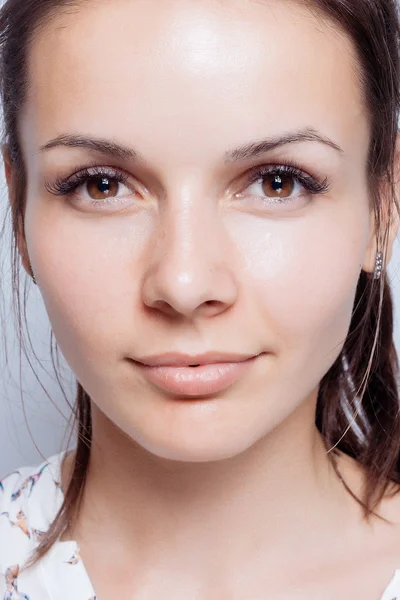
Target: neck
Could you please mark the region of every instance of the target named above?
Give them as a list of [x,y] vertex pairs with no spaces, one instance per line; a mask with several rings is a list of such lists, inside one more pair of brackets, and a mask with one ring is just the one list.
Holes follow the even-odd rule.
[[321,543],[321,539],[343,529],[343,517],[349,505],[349,499],[330,461],[320,435],[314,424],[316,394],[277,428],[239,455],[219,461],[198,463],[166,460],[148,452],[121,432],[103,413],[93,406],[93,440],[89,471],[81,509],[73,535],[81,545],[90,543],[99,546],[104,538],[112,539],[119,553],[145,568],[149,564],[153,570],[158,561],[163,568],[186,570],[201,577],[209,576],[211,571],[227,572],[262,559],[274,570],[296,564],[299,554]]

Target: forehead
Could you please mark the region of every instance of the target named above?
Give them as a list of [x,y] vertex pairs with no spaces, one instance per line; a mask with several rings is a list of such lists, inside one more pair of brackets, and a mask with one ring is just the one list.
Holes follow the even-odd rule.
[[351,41],[328,21],[314,15],[299,3],[277,1],[231,0],[113,0],[112,11],[108,0],[84,2],[70,14],[61,13],[43,29],[33,43],[30,59],[30,91],[22,127],[29,127],[31,140],[38,145],[57,135],[69,133],[90,133],[132,144],[132,135],[143,151],[151,153],[155,145],[174,154],[174,141],[179,142],[180,156],[200,160],[202,152],[224,151],[227,144],[266,133],[271,134],[312,125],[348,148],[367,133],[366,114],[357,74],[357,62]]

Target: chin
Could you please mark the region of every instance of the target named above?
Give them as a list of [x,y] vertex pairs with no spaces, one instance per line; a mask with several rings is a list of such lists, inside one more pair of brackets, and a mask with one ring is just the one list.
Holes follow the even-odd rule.
[[125,429],[125,433],[145,450],[151,454],[162,459],[186,462],[210,462],[233,458],[246,451],[260,439],[259,432],[252,432],[244,428],[239,421],[235,428],[231,422],[230,426],[218,431],[214,428],[187,428],[179,430],[175,425],[173,433],[165,427],[162,431],[147,427],[139,431],[137,426],[130,432]]
[[179,440],[174,440],[175,444],[159,441],[150,441],[146,444],[141,444],[148,452],[162,459],[184,462],[201,463],[211,462],[229,459],[239,455],[249,448],[249,446],[241,446],[231,440],[224,444],[216,442],[213,444],[203,445],[193,440],[191,444],[184,440],[179,445]]

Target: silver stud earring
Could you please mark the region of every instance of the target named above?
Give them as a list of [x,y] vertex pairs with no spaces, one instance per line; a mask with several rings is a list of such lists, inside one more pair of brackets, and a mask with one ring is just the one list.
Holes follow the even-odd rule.
[[383,253],[381,252],[377,252],[376,257],[376,264],[374,274],[374,279],[376,279],[376,280],[380,279],[383,267]]

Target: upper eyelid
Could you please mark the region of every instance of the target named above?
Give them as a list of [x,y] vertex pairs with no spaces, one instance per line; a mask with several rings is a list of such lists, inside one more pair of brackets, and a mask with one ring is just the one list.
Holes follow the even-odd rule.
[[[312,178],[314,177],[299,169],[299,168],[282,164],[274,164],[268,165],[262,165],[255,167],[250,170],[250,178],[254,175],[254,181],[256,181],[264,175],[272,174],[276,173],[289,174],[295,176],[306,178]],[[287,172],[290,170],[290,173]]]
[[283,162],[266,163],[262,163],[254,167],[250,168],[250,172],[254,172],[261,171],[265,168],[265,172],[269,172],[282,171],[282,172],[289,171],[293,174],[296,174],[307,178],[319,180],[320,178],[315,175],[311,173],[307,172],[307,170],[301,167],[294,161],[281,161]]
[[[93,161],[93,163],[83,164],[79,167],[75,167],[71,174],[66,176],[61,174],[57,177],[64,180],[71,179],[89,170],[102,171],[107,171],[115,173],[121,173],[131,178],[136,179],[136,177],[123,168],[112,164],[102,164],[97,161]],[[272,169],[276,168],[276,169],[289,167],[295,169],[300,173],[303,173],[307,176],[314,177],[314,175],[306,172],[308,171],[297,164],[297,161],[274,160],[273,162],[261,162],[247,168],[242,176],[252,172],[263,167]]]
[[132,179],[136,178],[133,176],[124,169],[114,166],[105,164],[100,166],[97,162],[96,164],[90,164],[75,168],[73,172],[69,175],[58,175],[55,179],[64,181],[65,182],[69,182],[82,177],[92,177],[101,176],[102,174],[115,175],[121,175],[127,178]]
[[[126,179],[132,179],[132,176],[128,174],[125,170],[119,168],[108,166],[101,166],[97,167],[93,166],[91,167],[85,167],[81,169],[65,179],[67,182],[74,179],[96,177],[106,174],[116,176],[120,175]],[[91,174],[90,171],[95,171]]]

